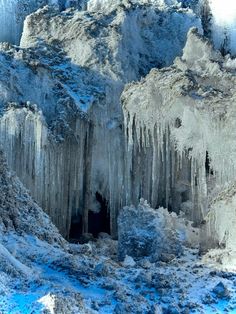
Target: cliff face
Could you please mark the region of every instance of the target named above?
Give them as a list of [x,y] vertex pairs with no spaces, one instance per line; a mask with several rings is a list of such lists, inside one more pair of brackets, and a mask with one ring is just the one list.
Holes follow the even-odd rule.
[[[1,52],[1,98],[2,108],[8,107],[1,119],[1,141],[6,149],[7,158],[10,166],[14,169],[39,203],[50,215],[63,234],[68,236],[72,217],[76,220],[83,220],[83,230],[88,232],[88,210],[98,212],[105,203],[110,213],[110,225],[112,234],[116,234],[116,219],[118,210],[130,200],[126,187],[127,177],[125,173],[125,143],[123,127],[123,115],[119,99],[125,83],[136,80],[145,75],[154,67],[161,67],[171,64],[175,57],[180,54],[189,28],[194,25],[201,27],[199,19],[190,11],[157,3],[140,5],[127,3],[116,4],[113,10],[95,11],[90,6],[90,11],[80,11],[72,9],[62,12],[55,8],[46,7],[26,17],[20,50],[3,44]],[[5,106],[10,102],[18,103]]]

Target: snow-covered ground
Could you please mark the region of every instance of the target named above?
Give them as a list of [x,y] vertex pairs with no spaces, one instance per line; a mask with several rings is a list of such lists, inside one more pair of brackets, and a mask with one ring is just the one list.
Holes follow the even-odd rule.
[[[182,235],[177,243],[182,247],[172,254],[161,251],[161,255],[154,256],[125,257],[124,261],[119,261],[118,250],[118,242],[114,240],[107,234],[100,234],[99,238],[84,244],[69,244],[60,235],[49,219],[32,199],[15,175],[11,174],[7,168],[4,156],[1,152],[0,157],[0,260],[0,305],[1,313],[8,314],[15,314],[48,313],[52,314],[117,313],[138,313],[142,314],[153,313],[221,313],[225,311],[233,314],[236,310],[236,274],[229,267],[225,262],[226,254],[221,251],[213,251],[202,257],[198,255],[198,248],[190,248]],[[187,222],[163,209],[153,210],[142,199],[137,212],[134,207],[124,209],[118,224],[124,224],[122,235],[129,230],[127,223],[130,215],[136,215],[133,228],[137,227],[137,244],[150,237],[151,233],[145,232],[154,227],[156,236],[160,235],[160,242],[164,235],[172,232],[172,239],[181,235],[173,231],[175,225],[177,231],[189,228]],[[155,242],[156,250],[163,247],[162,243],[158,243],[158,237]],[[144,220],[151,216],[154,220],[148,225]],[[165,242],[166,248],[174,243]],[[121,242],[123,246],[130,244]],[[118,241],[122,241],[119,235]]]
[[[108,249],[103,240],[87,245],[73,245],[70,254],[29,236],[20,238],[13,234],[8,236],[2,242],[16,257],[30,269],[26,274],[13,274],[6,271],[1,273],[1,292],[0,303],[2,313],[11,314],[22,313],[26,314],[35,313],[75,314],[80,313],[121,313],[213,313],[236,313],[236,274],[225,271],[221,271],[204,263],[198,255],[197,250],[185,249],[183,256],[167,263],[163,262],[151,263],[145,258],[133,265],[118,262],[115,256],[110,255],[116,243],[110,240]],[[215,293],[214,289],[219,283],[223,283],[223,287],[227,290],[226,294]],[[80,251],[88,249],[89,253],[81,254],[75,254],[76,250]],[[49,312],[42,312],[46,308]]]

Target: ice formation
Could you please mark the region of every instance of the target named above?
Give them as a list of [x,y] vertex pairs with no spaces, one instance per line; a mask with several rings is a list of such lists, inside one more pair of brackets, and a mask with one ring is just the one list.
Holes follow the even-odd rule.
[[[235,185],[236,155],[235,103],[236,61],[219,52],[235,54],[233,38],[235,16],[234,3],[229,1],[224,14],[218,1],[132,0],[4,1],[0,1],[0,40],[20,45],[0,43],[0,310],[4,313],[114,313],[118,314],[171,313],[236,313],[235,273],[221,271],[236,271],[235,220],[236,189]],[[200,34],[206,35],[220,51]],[[29,189],[37,203],[31,197],[23,184]],[[27,14],[22,35],[23,20]],[[71,240],[70,244],[61,235]]]
[[[84,233],[89,230],[89,211],[98,212],[102,206],[106,207],[112,234],[117,234],[116,222],[119,209],[125,204],[136,203],[141,196],[147,199],[153,207],[164,206],[178,213],[182,211],[197,224],[204,220],[208,210],[208,204],[217,194],[219,189],[233,182],[235,167],[231,142],[234,135],[228,137],[228,130],[224,125],[232,126],[234,113],[232,86],[234,82],[234,60],[225,59],[194,31],[190,32],[181,58],[176,60],[174,66],[160,70],[152,70],[147,79],[142,78],[154,67],[161,68],[171,65],[176,56],[180,55],[186,39],[186,34],[191,26],[197,26],[199,33],[203,32],[200,19],[190,9],[184,9],[175,1],[114,2],[112,7],[105,1],[88,1],[88,11],[71,10],[63,11],[47,6],[26,17],[20,49],[2,43],[0,56],[1,72],[0,87],[2,115],[0,122],[1,142],[5,149],[8,162],[39,203],[50,215],[62,234],[69,237],[72,221],[82,221]],[[123,115],[120,105],[120,96],[125,84],[140,79],[139,92],[131,84],[123,94],[125,129],[129,145],[126,151],[123,124]],[[218,104],[210,111],[212,100]],[[158,109],[150,105],[158,101]],[[216,19],[218,11],[211,9]],[[224,77],[224,81],[218,82],[218,77]],[[154,80],[162,82],[161,88]],[[3,8],[7,9],[6,3],[2,2]],[[137,102],[142,104],[137,109]]]
[[34,11],[39,8],[47,4],[52,5],[56,5],[62,8],[66,5],[66,0],[0,0],[0,23],[1,27],[0,36],[0,42],[10,42],[14,44],[19,44],[23,28],[23,23],[26,16]]
[[[208,204],[222,188],[234,183],[235,173],[235,154],[236,148],[234,144],[235,129],[234,124],[235,100],[234,89],[235,83],[234,68],[228,69],[229,60],[224,60],[218,52],[214,51],[210,43],[198,34],[196,30],[190,30],[182,58],[177,58],[173,66],[167,69],[159,70],[152,70],[148,76],[139,83],[128,86],[123,95],[123,104],[128,144],[128,165],[131,176],[129,194],[133,203],[140,193],[151,202],[153,206],[164,203],[167,207],[184,211],[189,218],[199,222],[204,219],[208,211]],[[210,233],[217,243],[221,242],[222,231],[216,229],[221,228],[225,230],[230,228],[227,223],[226,214],[224,223],[219,228],[219,223],[211,219]],[[211,213],[219,221],[219,215],[225,215],[216,208]],[[231,208],[232,217],[234,209]],[[228,239],[233,239],[231,234]]]
[[[173,259],[179,256],[183,253],[183,246],[187,244],[194,248],[198,247],[199,243],[199,230],[191,227],[191,222],[186,220],[182,217],[178,217],[175,213],[169,213],[167,209],[159,208],[155,210],[150,207],[144,199],[141,199],[139,205],[136,207],[132,206],[123,208],[120,212],[118,218],[118,259],[123,260],[126,256],[130,256],[138,260],[144,257],[153,262],[169,260]],[[132,220],[132,226],[130,223]]]
[[[174,308],[188,310],[192,308],[207,311],[212,309],[220,313],[222,308],[220,294],[211,297],[211,292],[219,286],[230,294],[235,292],[234,277],[222,278],[220,272],[212,275],[210,270],[200,260],[194,250],[186,250],[179,260],[162,256],[162,262],[156,263],[148,261],[146,257],[142,257],[135,263],[131,257],[127,257],[125,263],[120,263],[117,259],[117,241],[112,240],[110,236],[102,233],[97,241],[82,245],[67,243],[60,235],[47,216],[32,199],[17,177],[8,170],[2,153],[0,153],[0,233],[1,237],[0,250],[0,306],[3,313],[56,313],[85,314],[96,313],[130,313],[139,314],[160,311],[166,311]],[[223,304],[229,311],[234,305],[234,298]],[[160,217],[166,217],[168,221],[172,217],[164,210]],[[163,233],[168,226],[163,223],[159,230]],[[178,218],[173,216],[171,221],[178,221]],[[213,277],[209,283],[209,276]],[[203,288],[199,290],[200,283]],[[153,210],[147,209],[152,214]]]
[[[153,66],[160,67],[171,64],[175,57],[180,54],[185,42],[188,29],[193,25],[201,28],[200,20],[194,15],[192,11],[165,7],[154,4],[150,6],[127,3],[123,6],[118,6],[115,15],[107,11],[91,12],[88,19],[88,13],[75,10],[67,14],[46,6],[27,17],[21,42],[22,49],[15,49],[6,45],[2,45],[1,66],[2,75],[0,81],[1,101],[3,108],[9,102],[14,102],[3,115],[1,122],[1,142],[5,146],[8,161],[39,203],[50,215],[63,234],[68,237],[72,218],[83,220],[83,230],[88,232],[88,210],[98,212],[102,202],[108,202],[110,217],[111,232],[116,235],[116,219],[118,211],[128,200],[126,196],[126,181],[124,175],[124,145],[123,119],[119,98],[125,83],[145,76]],[[11,71],[10,64],[14,64],[15,69]]]

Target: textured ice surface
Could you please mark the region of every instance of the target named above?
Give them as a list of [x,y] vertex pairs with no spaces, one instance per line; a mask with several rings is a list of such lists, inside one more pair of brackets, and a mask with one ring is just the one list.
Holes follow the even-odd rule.
[[[180,54],[185,43],[187,30],[194,25],[201,29],[200,21],[191,11],[153,4],[143,5],[125,3],[114,11],[82,12],[75,10],[60,12],[56,9],[46,7],[27,17],[21,42],[22,49],[15,49],[5,46],[0,57],[2,75],[0,81],[1,102],[3,106],[12,101],[19,103],[8,107],[1,120],[1,141],[6,148],[8,163],[17,173],[26,186],[30,189],[38,202],[50,215],[63,234],[68,235],[72,216],[81,214],[84,219],[84,231],[88,230],[87,214],[88,210],[99,211],[100,205],[96,198],[96,191],[108,201],[111,217],[112,233],[116,234],[116,219],[118,210],[127,202],[124,172],[124,146],[123,117],[119,99],[125,83],[138,79],[147,74],[152,67],[160,67],[171,64],[176,56]],[[32,102],[28,107],[27,101]],[[10,65],[14,64],[14,70]]]
[[[95,242],[83,245],[66,243],[61,237],[47,216],[32,199],[17,178],[8,171],[2,152],[0,158],[0,239],[0,305],[2,313],[20,313],[29,314],[33,312],[37,314],[44,313],[96,314],[125,313],[141,314],[161,310],[166,311],[171,308],[190,310],[194,308],[205,313],[220,313],[227,308],[232,314],[235,308],[235,275],[225,272],[215,271],[199,259],[197,251],[184,248],[184,253],[181,258],[159,263],[150,262],[144,257],[140,257],[139,262],[122,264],[117,261],[117,242],[104,234]],[[221,281],[230,293],[230,298],[222,303],[221,299],[214,296],[212,291]],[[169,226],[163,220],[163,228]]]
[[[176,58],[174,66],[163,70],[154,70],[143,80],[137,84],[130,85],[123,94],[123,104],[128,141],[128,164],[131,173],[130,192],[133,202],[141,190],[144,197],[151,201],[153,207],[157,203],[163,202],[172,208],[177,205],[194,221],[203,220],[208,210],[208,203],[224,186],[234,183],[235,177],[235,129],[234,125],[235,109],[235,74],[227,67],[228,59],[224,60],[220,54],[213,50],[212,46],[194,30],[190,30],[182,58]],[[214,228],[231,229],[225,221],[230,217],[221,220],[223,226],[219,227],[220,222],[219,215],[220,211],[216,208],[217,224],[213,218],[211,233],[219,241],[218,235]],[[232,205],[231,211],[233,216],[234,209]],[[142,169],[139,165],[145,165]],[[220,212],[224,217],[224,211]],[[166,197],[162,200],[160,196]]]
[[118,219],[118,256],[121,260],[125,259],[126,255],[130,256],[136,259],[141,259],[145,256],[149,260],[156,262],[161,260],[170,259],[170,260],[180,256],[183,252],[183,246],[187,244],[193,247],[198,247],[199,243],[198,230],[191,227],[191,222],[179,217],[174,213],[168,213],[168,210],[163,208],[153,209],[141,198],[140,203],[137,207],[132,206],[123,208],[120,212]]
[[[49,219],[32,199],[19,180],[6,169],[4,158],[0,156],[0,310],[4,313],[39,313],[46,310],[57,313],[135,313],[177,312],[221,313],[225,310],[231,313],[235,313],[235,274],[216,271],[216,267],[235,271],[235,145],[235,60],[224,59],[195,31],[190,32],[182,57],[176,59],[174,65],[167,68],[181,52],[189,28],[195,24],[201,32],[201,22],[191,10],[183,10],[173,1],[144,1],[134,4],[127,2],[90,1],[88,12],[69,9],[64,12],[46,7],[27,17],[22,42],[22,49],[1,44],[0,63],[0,93],[1,109],[0,136],[9,164],[19,175],[37,200],[50,215],[64,235],[68,235],[72,216],[82,213],[85,232],[88,227],[88,210],[99,211],[99,205],[95,196],[97,191],[108,201],[111,217],[112,233],[115,234],[117,212],[124,203],[135,203],[142,195],[156,208],[160,204],[205,225],[202,234],[202,249],[216,245],[222,248],[209,252],[201,262],[197,250],[184,249],[175,238],[176,233],[194,244],[190,234],[186,234],[185,224],[189,222],[161,208],[157,227],[152,214],[158,212],[148,208],[151,213],[139,220],[136,213],[125,221],[126,232],[137,228],[134,241],[138,245],[147,238],[145,245],[155,245],[160,238],[167,251],[169,242],[185,254],[178,260],[175,256],[163,255],[154,262],[141,255],[135,263],[128,256],[123,264],[117,261],[117,242],[104,234],[96,242],[83,245],[69,244],[64,241]],[[14,11],[17,2],[1,1],[0,22],[4,19],[2,28],[3,40],[19,41],[18,17],[21,24],[26,11]],[[140,78],[141,82],[127,86],[123,96],[125,121],[128,149],[125,154],[123,119],[119,99],[124,84]],[[231,294],[229,299],[221,300],[214,292],[218,284]],[[162,232],[157,240],[157,232],[150,238],[149,226]],[[146,78],[142,79],[153,67],[157,67]],[[122,212],[126,218],[130,208]],[[173,240],[165,242],[169,236]]]
[[45,5],[54,5],[62,9],[66,6],[70,6],[69,1],[63,0],[0,0],[0,23],[1,27],[0,34],[0,42],[7,41],[5,42],[10,42],[14,44],[19,44],[21,35],[22,33],[24,20],[27,15],[35,11],[39,8]]

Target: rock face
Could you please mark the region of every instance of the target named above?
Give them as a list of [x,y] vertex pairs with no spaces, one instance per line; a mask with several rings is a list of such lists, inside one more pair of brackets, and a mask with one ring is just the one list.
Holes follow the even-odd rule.
[[221,282],[220,282],[214,287],[213,292],[216,296],[217,297],[220,299],[229,299],[230,297],[230,293],[226,286]]
[[[28,51],[16,50],[7,45],[3,45],[2,49],[1,70],[2,75],[1,88],[1,104],[5,110],[0,123],[1,142],[5,149],[8,163],[17,173],[21,178],[22,182],[29,188],[36,199],[51,216],[63,235],[67,236],[69,231],[73,207],[73,215],[83,214],[82,208],[86,201],[85,181],[91,166],[87,156],[93,148],[91,140],[93,126],[88,113],[91,107],[97,107],[100,100],[104,98],[104,86],[97,81],[95,87],[93,75],[83,69],[73,67],[59,47],[48,47],[44,45]],[[9,63],[14,64],[14,71],[9,67]],[[9,86],[9,80],[14,84]],[[40,84],[40,89],[34,89]]]
[[[124,260],[127,255],[137,259],[148,257],[153,262],[160,260],[164,261],[168,261],[168,256],[173,258],[182,254],[184,242],[186,244],[189,239],[195,237],[197,240],[197,231],[192,228],[190,223],[189,226],[185,225],[184,219],[177,218],[176,214],[169,214],[167,209],[161,208],[154,210],[143,200],[141,200],[137,208],[133,206],[123,208],[118,217],[118,256],[120,260]],[[191,232],[193,236],[189,236]],[[195,241],[191,241],[193,245]]]
[[6,108],[0,122],[2,144],[6,149],[7,160],[11,168],[15,170],[24,184],[31,190],[34,197],[52,218],[64,236],[69,236],[71,223],[82,220],[82,228],[85,233],[90,229],[89,224],[88,211],[98,212],[104,205],[110,213],[111,234],[117,234],[116,221],[118,209],[129,202],[126,192],[125,159],[125,144],[123,126],[123,116],[119,99],[125,83],[135,80],[147,74],[151,68],[169,65],[184,46],[187,31],[193,24],[201,28],[199,19],[189,10],[158,4],[133,4],[124,2],[116,5],[113,10],[95,11],[80,11],[72,9],[61,12],[58,8],[44,7],[26,18],[21,43],[22,49],[3,45],[1,49],[1,74],[0,87],[2,108]]

